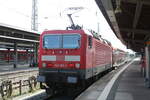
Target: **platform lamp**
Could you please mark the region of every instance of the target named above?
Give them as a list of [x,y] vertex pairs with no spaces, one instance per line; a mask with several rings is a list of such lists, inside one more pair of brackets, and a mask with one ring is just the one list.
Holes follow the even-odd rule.
[[150,41],[148,41],[147,40],[145,49],[146,63],[146,74],[145,81],[146,87],[150,88]]
[[127,41],[127,49],[130,49],[129,41]]
[[121,0],[116,0],[116,5],[115,14],[117,14],[122,13],[121,6]]

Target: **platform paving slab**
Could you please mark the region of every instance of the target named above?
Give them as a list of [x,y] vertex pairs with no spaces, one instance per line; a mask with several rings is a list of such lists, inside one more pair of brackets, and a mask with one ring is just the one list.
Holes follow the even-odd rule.
[[114,100],[150,100],[150,89],[145,86],[144,78],[143,77],[140,72],[140,67],[141,67],[139,63],[139,61],[136,61],[128,67],[122,75],[119,81],[119,84],[116,90],[115,96]]

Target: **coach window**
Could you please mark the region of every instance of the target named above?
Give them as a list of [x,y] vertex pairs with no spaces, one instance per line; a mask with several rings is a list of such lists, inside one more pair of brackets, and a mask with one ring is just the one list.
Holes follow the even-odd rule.
[[92,37],[90,36],[88,36],[88,48],[92,48]]

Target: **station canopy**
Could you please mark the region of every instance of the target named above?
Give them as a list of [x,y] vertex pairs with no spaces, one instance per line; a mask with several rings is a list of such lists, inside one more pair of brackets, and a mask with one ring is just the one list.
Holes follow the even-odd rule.
[[6,24],[0,23],[0,48],[8,48],[6,49],[11,48],[9,49],[14,48],[14,43],[17,42],[18,48],[23,49],[28,49],[33,48],[33,46],[36,42],[38,45],[39,41],[39,38],[40,34],[38,34],[38,33],[34,31],[30,31],[22,28],[11,26]]
[[150,0],[95,0],[100,9],[104,15],[106,19],[118,38],[129,48],[137,52],[141,52],[143,51],[147,41],[149,41],[150,35]]

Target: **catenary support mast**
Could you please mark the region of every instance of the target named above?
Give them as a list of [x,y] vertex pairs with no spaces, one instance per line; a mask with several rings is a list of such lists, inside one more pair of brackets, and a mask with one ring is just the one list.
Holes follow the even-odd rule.
[[38,5],[37,0],[32,0],[32,14],[31,25],[31,29],[35,31],[38,31],[38,7],[37,3]]

